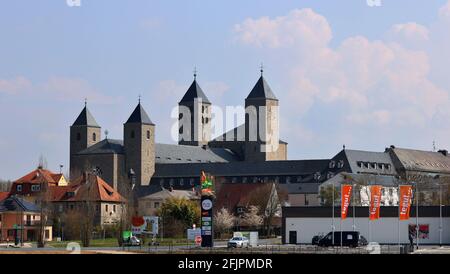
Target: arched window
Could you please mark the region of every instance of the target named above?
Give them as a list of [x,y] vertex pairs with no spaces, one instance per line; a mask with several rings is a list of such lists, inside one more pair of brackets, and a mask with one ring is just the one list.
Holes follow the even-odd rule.
[[95,142],[97,138],[96,137],[96,133],[93,133],[92,138],[94,142]]
[[131,138],[135,138],[135,134],[134,130],[130,132],[132,133],[130,134]]
[[79,141],[81,140],[81,134],[78,132],[76,136],[76,140]]
[[149,140],[151,136],[150,130],[147,130],[147,140]]

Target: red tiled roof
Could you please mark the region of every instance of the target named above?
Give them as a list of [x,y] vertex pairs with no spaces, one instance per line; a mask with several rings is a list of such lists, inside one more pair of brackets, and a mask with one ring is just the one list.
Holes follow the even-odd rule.
[[50,187],[51,199],[53,201],[85,201],[89,200],[91,201],[114,202],[124,202],[125,200],[121,195],[104,181],[104,180],[97,176],[90,174],[87,177],[84,175],[76,179],[71,183],[67,186],[61,187]]
[[2,201],[6,199],[10,194],[10,192],[0,192],[0,201]]
[[[50,171],[45,169],[38,168],[13,182],[16,183],[47,183],[50,185],[55,185],[58,183],[59,179],[62,175],[63,174],[57,174],[53,173]],[[54,179],[58,178],[58,180]]]

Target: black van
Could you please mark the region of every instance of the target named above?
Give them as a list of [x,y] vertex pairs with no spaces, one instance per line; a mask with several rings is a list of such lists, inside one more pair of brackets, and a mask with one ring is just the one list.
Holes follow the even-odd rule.
[[354,231],[342,231],[335,231],[334,234],[334,241],[333,238],[333,232],[329,232],[326,236],[322,237],[318,242],[318,246],[324,247],[335,246],[341,246],[341,233],[343,238],[342,245],[343,246],[353,247],[364,246],[368,244],[367,240],[361,235],[360,236],[360,232]]

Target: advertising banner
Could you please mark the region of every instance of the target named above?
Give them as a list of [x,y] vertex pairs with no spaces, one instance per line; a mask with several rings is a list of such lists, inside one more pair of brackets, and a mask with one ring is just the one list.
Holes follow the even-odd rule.
[[341,188],[341,219],[343,220],[347,218],[348,208],[350,204],[350,201],[352,193],[352,185],[342,185]]
[[402,185],[400,186],[399,187],[399,196],[400,194],[399,201],[399,219],[402,220],[409,220],[410,216],[410,210],[412,194],[412,186],[408,185]]
[[159,226],[158,225],[159,221],[159,217],[155,216],[136,216],[132,218],[132,230],[133,234],[139,235],[142,234],[148,234],[157,235],[158,233]]
[[370,220],[378,220],[380,217],[381,194],[382,187],[377,185],[373,185],[375,186],[371,186],[370,191],[371,195],[370,206],[370,212],[369,210],[370,215],[370,217],[369,215]]

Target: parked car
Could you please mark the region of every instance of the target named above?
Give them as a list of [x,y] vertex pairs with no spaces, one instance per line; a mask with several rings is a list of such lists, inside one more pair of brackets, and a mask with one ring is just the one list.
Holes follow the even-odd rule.
[[334,234],[334,240],[333,237],[333,232],[329,232],[326,236],[322,237],[318,242],[318,246],[324,247],[335,246],[341,246],[341,234],[343,239],[342,242],[342,246],[351,247],[366,246],[368,243],[366,239],[359,233],[361,232],[353,231],[340,231],[335,231]]
[[241,247],[241,248],[245,247],[249,247],[249,242],[248,238],[244,237],[233,237],[233,238],[229,240],[227,245],[229,249],[230,248],[234,248]]
[[323,235],[317,235],[313,237],[312,240],[312,245],[318,245],[321,238],[323,238]]
[[132,236],[124,240],[124,246],[140,246],[141,244],[141,240],[139,239],[135,236]]

